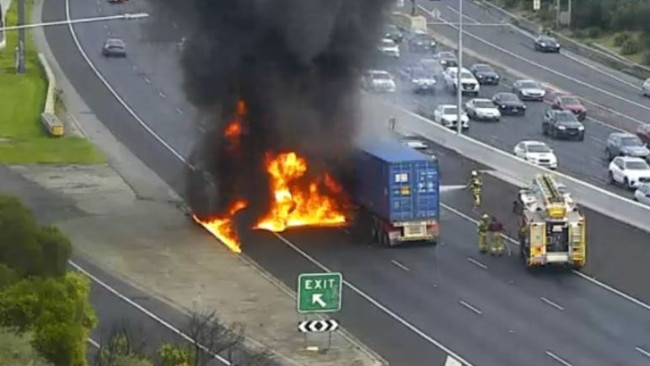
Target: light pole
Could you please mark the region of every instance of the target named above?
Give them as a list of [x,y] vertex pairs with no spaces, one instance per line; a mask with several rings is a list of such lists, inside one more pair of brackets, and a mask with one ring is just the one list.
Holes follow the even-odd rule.
[[461,119],[462,115],[462,86],[461,82],[462,80],[461,76],[463,65],[463,42],[462,44],[463,36],[463,0],[458,0],[459,25],[458,30],[458,61],[457,84],[457,133],[462,135],[462,123]]

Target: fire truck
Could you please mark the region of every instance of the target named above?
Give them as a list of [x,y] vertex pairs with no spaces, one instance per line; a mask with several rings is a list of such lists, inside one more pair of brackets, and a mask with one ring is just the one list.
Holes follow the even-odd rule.
[[519,225],[520,254],[526,266],[530,268],[551,265],[563,265],[578,269],[582,268],[586,261],[585,218],[564,185],[557,182],[553,175],[543,174],[535,177],[527,188],[520,189],[518,199],[515,203],[515,211],[518,215]]

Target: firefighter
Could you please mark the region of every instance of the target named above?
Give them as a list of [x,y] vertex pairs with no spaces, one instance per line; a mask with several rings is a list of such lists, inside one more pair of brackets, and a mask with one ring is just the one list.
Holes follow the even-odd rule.
[[471,173],[471,177],[467,187],[471,189],[474,200],[475,207],[481,206],[481,197],[482,181],[477,171],[473,170]]
[[490,221],[490,218],[488,214],[483,214],[481,218],[478,222],[477,228],[478,234],[478,244],[480,253],[486,253],[488,248],[488,229]]
[[504,250],[503,237],[502,238],[503,229],[503,225],[498,221],[496,217],[492,217],[488,227],[491,245],[490,251],[492,255],[502,255]]

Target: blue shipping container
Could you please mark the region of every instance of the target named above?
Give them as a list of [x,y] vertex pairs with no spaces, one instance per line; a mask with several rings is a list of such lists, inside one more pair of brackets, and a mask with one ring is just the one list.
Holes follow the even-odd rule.
[[397,141],[391,140],[372,140],[358,143],[358,150],[355,156],[355,189],[352,193],[354,201],[372,213],[391,222],[438,219],[439,213],[439,179],[438,162],[431,157],[423,154]]

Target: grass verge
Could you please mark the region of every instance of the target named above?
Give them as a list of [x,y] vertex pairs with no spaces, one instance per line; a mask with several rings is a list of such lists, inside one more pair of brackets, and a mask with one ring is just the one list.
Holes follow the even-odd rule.
[[[27,73],[20,75],[16,74],[14,51],[18,42],[18,31],[7,31],[6,36],[7,46],[0,54],[0,164],[96,164],[106,162],[106,158],[87,140],[83,138],[68,136],[57,138],[48,136],[40,122],[40,115],[44,105],[47,87],[47,81],[38,60],[38,56],[29,31],[27,31],[26,60]],[[5,23],[9,26],[17,24],[17,16],[16,1],[13,1],[11,6],[5,17]],[[32,6],[32,0],[26,0],[26,10],[30,13]]]

